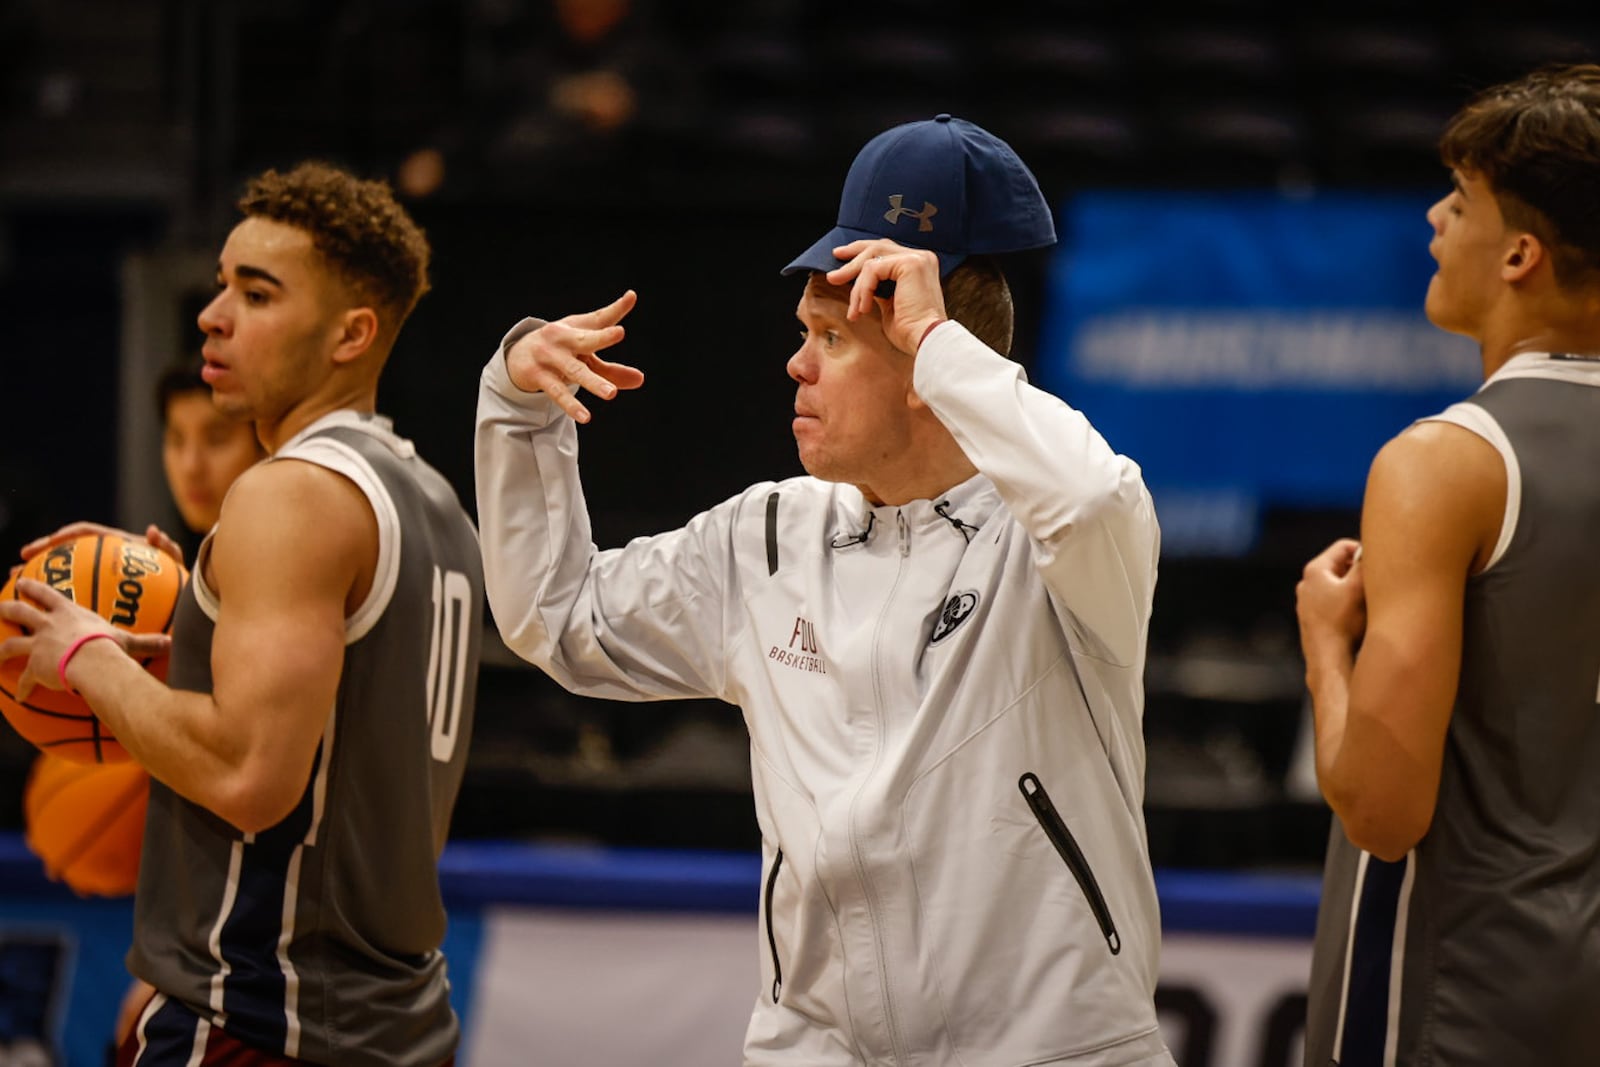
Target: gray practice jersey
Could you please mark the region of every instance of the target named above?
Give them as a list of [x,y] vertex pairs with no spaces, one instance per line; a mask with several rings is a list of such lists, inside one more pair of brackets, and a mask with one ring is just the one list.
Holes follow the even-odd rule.
[[[380,547],[372,592],[346,621],[345,654],[339,685],[303,796],[293,813],[271,829],[249,835],[153,782],[137,898],[132,971],[199,1015],[204,1027],[211,1024],[258,1048],[321,1064],[434,1066],[449,1058],[459,1037],[439,947],[446,927],[436,868],[463,773],[472,723],[482,615],[481,564],[475,531],[451,487],[380,419],[342,411],[319,420],[284,446],[270,463],[293,457],[345,475],[366,494],[378,522]],[[177,689],[211,692],[210,646],[219,603],[204,583],[198,561],[177,615],[169,681]]]
[[1501,535],[1487,568],[1467,584],[1459,691],[1448,731],[1436,812],[1427,834],[1404,860],[1388,864],[1354,848],[1335,823],[1329,850],[1314,958],[1307,1029],[1308,1067],[1385,1065],[1592,1067],[1600,1060],[1600,611],[1600,361],[1527,353],[1508,362],[1473,399],[1437,416],[1477,433],[1496,447],[1507,464],[1507,507]]

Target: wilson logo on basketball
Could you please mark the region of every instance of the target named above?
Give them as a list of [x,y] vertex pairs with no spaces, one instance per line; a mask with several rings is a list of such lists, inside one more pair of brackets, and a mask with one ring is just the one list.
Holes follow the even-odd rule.
[[935,624],[930,640],[930,644],[936,644],[948,637],[972,614],[978,603],[979,598],[976,592],[967,591],[955,594],[949,598]]
[[139,604],[144,592],[144,577],[161,571],[160,558],[154,549],[130,544],[124,546],[119,580],[109,620],[114,625],[131,627],[139,616]]

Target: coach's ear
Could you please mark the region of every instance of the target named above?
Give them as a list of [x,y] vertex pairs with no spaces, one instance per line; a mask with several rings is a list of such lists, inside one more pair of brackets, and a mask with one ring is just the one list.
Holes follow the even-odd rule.
[[342,364],[352,362],[359,358],[371,348],[378,335],[378,318],[374,308],[362,306],[348,309],[341,314],[337,323],[333,359],[335,363]]

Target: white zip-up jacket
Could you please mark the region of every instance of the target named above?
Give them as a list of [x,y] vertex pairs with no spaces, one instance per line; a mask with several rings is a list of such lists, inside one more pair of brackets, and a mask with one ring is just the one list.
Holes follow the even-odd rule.
[[538,321],[526,320],[509,334],[483,373],[476,430],[477,493],[488,597],[506,644],[574,692],[619,700],[713,697],[741,706],[751,735],[753,784],[764,855],[761,920],[762,978],[743,1053],[747,1065],[1170,1065],[1154,1008],[1160,925],[1143,824],[1142,674],[1160,538],[1137,464],[1114,453],[1078,411],[1026,383],[1021,368],[949,322],[923,340],[912,384],[981,473],[933,500],[873,507],[855,487],[804,477],[753,486],[673,531],[601,552],[594,547],[577,465],[577,425],[546,397],[511,384],[502,351]]

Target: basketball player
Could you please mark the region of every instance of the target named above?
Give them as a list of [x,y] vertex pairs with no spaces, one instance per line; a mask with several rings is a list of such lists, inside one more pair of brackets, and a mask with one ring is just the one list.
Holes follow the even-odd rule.
[[27,682],[78,689],[154,779],[129,967],[158,990],[120,1051],[122,1064],[396,1064],[426,1067],[451,1061],[458,1036],[439,946],[445,924],[435,870],[467,754],[474,697],[482,587],[475,534],[451,489],[374,411],[379,374],[405,319],[427,286],[428,243],[385,187],[316,163],[267,173],[250,182],[218,264],[218,293],[198,318],[206,337],[204,376],[223,412],[253,421],[270,457],[237,479],[198,557],[176,621],[168,688],[137,667],[102,620],[36,582],[0,611],[32,633],[0,645],[0,657],[28,655]]
[[1143,827],[1142,671],[1158,550],[1156,518],[1136,464],[1112,451],[1078,411],[1027,384],[1008,353],[1014,320],[1008,285],[991,255],[1054,243],[1053,220],[1029,170],[999,138],[946,115],[888,130],[865,145],[847,175],[838,225],[787,267],[806,276],[798,308],[803,340],[787,366],[797,385],[793,431],[808,476],[754,486],[672,532],[597,552],[577,471],[577,423],[589,419],[574,385],[606,400],[643,382],[639,370],[594,355],[620,341],[633,292],[597,312],[515,326],[484,372],[478,418],[478,495],[491,603],[508,644],[575,692],[629,700],[712,696],[742,706],[751,735],[757,815],[763,841],[762,976],[744,1050],[746,1064],[1170,1064],[1153,1005],[1160,931]]
[[1600,527],[1600,138],[1600,66],[1545,70],[1483,92],[1449,121],[1440,144],[1454,189],[1428,211],[1436,269],[1424,305],[1433,324],[1478,341],[1486,384],[1471,398],[1407,429],[1381,449],[1369,472],[1359,543],[1340,540],[1310,562],[1298,587],[1299,625],[1315,713],[1318,781],[1335,814],[1314,957],[1306,1042],[1308,1067],[1427,1064],[1587,1067],[1600,1059],[1600,566],[1590,535]]

